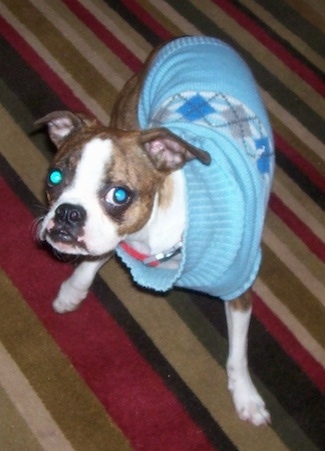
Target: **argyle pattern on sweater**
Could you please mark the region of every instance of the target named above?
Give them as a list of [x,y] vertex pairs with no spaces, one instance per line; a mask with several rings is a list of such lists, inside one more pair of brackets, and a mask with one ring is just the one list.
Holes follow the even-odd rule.
[[195,123],[204,127],[211,127],[228,135],[235,140],[239,141],[239,144],[256,163],[257,167],[261,174],[269,174],[271,170],[271,161],[273,153],[270,148],[269,140],[266,132],[261,122],[257,116],[244,105],[236,99],[222,93],[189,91],[181,94],[177,94],[163,104],[162,107],[152,119],[151,123],[153,127],[159,127],[166,123],[176,123],[184,120],[190,123]]

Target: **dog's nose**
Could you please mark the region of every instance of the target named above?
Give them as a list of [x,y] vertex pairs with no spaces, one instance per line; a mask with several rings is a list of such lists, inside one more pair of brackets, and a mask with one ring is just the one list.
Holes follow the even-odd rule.
[[73,226],[79,225],[85,221],[86,217],[86,210],[81,206],[72,204],[64,203],[57,207],[55,211],[55,219],[58,223]]

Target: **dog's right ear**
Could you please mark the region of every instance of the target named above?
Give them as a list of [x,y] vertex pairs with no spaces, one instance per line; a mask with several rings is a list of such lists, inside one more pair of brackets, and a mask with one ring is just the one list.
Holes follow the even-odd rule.
[[72,134],[84,127],[92,128],[100,124],[96,119],[87,115],[79,113],[74,113],[67,111],[57,111],[48,114],[38,120],[34,123],[34,127],[37,128],[46,125],[48,126],[49,135],[54,144],[59,148],[66,140]]
[[139,140],[149,158],[157,169],[163,171],[173,171],[182,168],[186,162],[196,158],[204,164],[209,165],[211,161],[210,153],[189,144],[177,135],[165,128],[156,128],[154,129],[144,130],[140,131]]

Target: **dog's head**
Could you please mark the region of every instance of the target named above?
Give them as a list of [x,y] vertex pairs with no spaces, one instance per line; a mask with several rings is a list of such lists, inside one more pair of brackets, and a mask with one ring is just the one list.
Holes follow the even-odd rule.
[[50,138],[58,149],[48,173],[46,191],[50,208],[41,225],[40,232],[41,239],[46,241],[59,252],[70,254],[100,256],[113,250],[127,236],[140,230],[149,221],[155,200],[159,198],[165,179],[171,172],[181,168],[189,159],[197,158],[206,163],[210,162],[208,153],[191,146],[166,129],[154,129],[146,131],[124,131],[102,126],[98,121],[88,116],[66,112],[54,112],[35,122],[37,126],[48,125]]

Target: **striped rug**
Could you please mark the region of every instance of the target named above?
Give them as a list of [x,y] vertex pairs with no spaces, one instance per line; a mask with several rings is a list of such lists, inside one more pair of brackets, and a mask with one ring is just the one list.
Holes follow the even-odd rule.
[[[325,243],[324,54],[324,5],[322,0],[119,0],[0,0],[0,309],[0,449],[5,451],[64,450],[143,450],[147,451],[236,450],[324,450],[325,328]],[[264,263],[255,287],[255,302],[249,342],[250,365],[253,377],[272,414],[272,426],[256,428],[238,420],[226,388],[225,363],[227,351],[226,328],[222,303],[210,298],[184,291],[174,291],[163,297],[135,288],[123,267],[115,259],[108,263],[97,278],[88,300],[73,314],[57,315],[50,306],[60,284],[72,271],[71,264],[57,260],[34,241],[34,219],[44,213],[43,183],[53,151],[45,134],[33,132],[33,122],[48,112],[59,109],[90,112],[106,124],[116,94],[133,72],[139,70],[150,49],[168,38],[186,34],[207,34],[226,40],[240,52],[254,71],[270,114],[274,129],[277,149],[277,169],[264,238]]]

